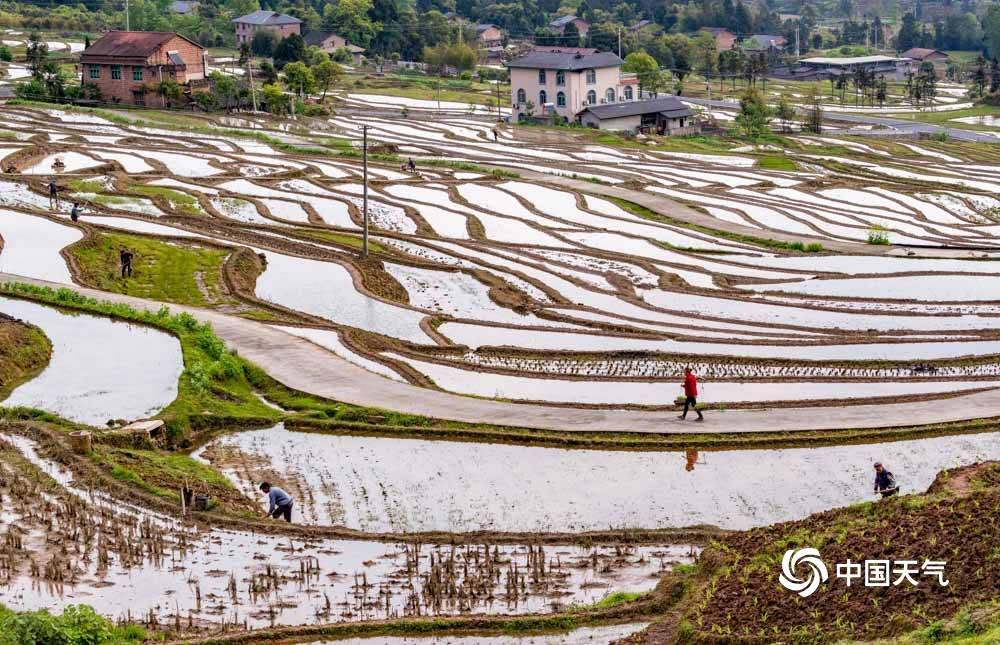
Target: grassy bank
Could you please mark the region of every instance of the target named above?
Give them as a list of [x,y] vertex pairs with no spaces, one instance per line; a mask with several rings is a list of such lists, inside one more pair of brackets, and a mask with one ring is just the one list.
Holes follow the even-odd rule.
[[61,614],[54,615],[45,610],[29,612],[15,612],[0,604],[0,645],[124,645],[144,642],[147,638],[146,630],[134,625],[119,626],[96,614],[91,607],[84,605],[67,605]]
[[52,345],[40,328],[0,315],[0,402],[8,397],[14,388],[35,376],[44,369],[52,355]]
[[[683,584],[688,590],[670,615],[631,642],[774,642],[813,643],[860,639],[895,638],[897,642],[936,642],[948,635],[986,643],[982,635],[997,628],[996,598],[1000,595],[1000,549],[997,545],[995,528],[1000,519],[1000,461],[941,473],[928,493],[889,498],[813,515],[805,519],[733,534],[716,541],[701,554],[696,567],[668,575],[665,584]],[[928,559],[946,561],[947,586],[940,585],[935,577],[916,572],[916,586],[907,581],[887,587],[866,586],[858,579],[851,587],[837,577],[835,564],[871,560],[914,561],[919,565]],[[817,548],[831,575],[814,594],[802,598],[776,583],[786,549]],[[807,567],[800,564],[799,575],[804,575]],[[898,580],[896,567],[889,580]]]
[[0,315],[0,401],[6,398],[19,385],[29,380],[42,371],[49,362],[51,355],[51,344],[43,332],[36,327]]
[[[231,251],[187,243],[165,242],[142,236],[114,233],[98,232],[67,249],[77,271],[77,277],[82,283],[100,290],[192,306],[206,306],[230,301],[222,276],[222,268]],[[133,260],[133,277],[121,278],[119,252],[124,247],[136,254]]]

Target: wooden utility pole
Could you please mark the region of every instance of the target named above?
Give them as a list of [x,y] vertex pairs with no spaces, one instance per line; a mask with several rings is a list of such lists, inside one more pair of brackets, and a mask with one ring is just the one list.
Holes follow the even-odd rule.
[[368,188],[368,131],[370,126],[366,125],[362,125],[363,139],[363,250],[362,248],[363,257],[367,258],[369,253],[368,237],[369,235]]

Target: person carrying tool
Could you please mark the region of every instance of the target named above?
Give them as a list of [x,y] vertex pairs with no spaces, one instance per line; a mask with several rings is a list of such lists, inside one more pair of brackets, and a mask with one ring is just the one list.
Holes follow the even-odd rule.
[[698,382],[696,377],[690,367],[686,367],[684,371],[685,375],[684,381],[681,386],[684,390],[685,398],[683,412],[678,418],[682,420],[686,419],[689,407],[694,409],[698,416],[696,421],[700,422],[704,421],[704,417],[701,411],[697,407]]
[[51,210],[55,210],[59,208],[58,190],[58,186],[54,178],[50,180],[48,185],[49,197],[49,205]]
[[78,221],[79,217],[81,213],[81,210],[78,203],[74,202],[70,214],[71,220],[75,222]]
[[268,496],[269,504],[269,508],[266,516],[277,519],[281,515],[286,522],[291,522],[293,500],[284,490],[267,482],[262,482],[259,487],[262,492]]
[[132,263],[134,257],[134,253],[123,246],[120,250],[120,255],[121,275],[122,279],[128,277],[132,277],[133,273]]
[[883,499],[894,495],[898,493],[899,487],[892,473],[883,467],[879,461],[874,464],[874,469],[876,473],[874,485],[874,490],[876,494],[880,494]]

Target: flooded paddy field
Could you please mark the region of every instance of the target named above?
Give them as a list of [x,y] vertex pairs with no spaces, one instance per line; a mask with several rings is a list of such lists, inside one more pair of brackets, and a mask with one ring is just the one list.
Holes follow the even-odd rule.
[[684,527],[706,524],[728,529],[746,529],[790,520],[870,499],[871,462],[882,459],[907,475],[900,483],[911,493],[925,490],[940,470],[1000,458],[1000,435],[993,433],[846,446],[757,450],[634,452],[547,448],[407,439],[354,437],[290,431],[281,427],[228,434],[196,453],[227,475],[250,496],[256,482],[267,479],[280,481],[300,499],[302,522],[343,526],[372,532],[475,531],[581,532],[608,529]]
[[[569,131],[570,145],[504,125],[463,105],[410,101],[415,116],[400,124],[394,98],[357,94],[330,118],[277,122],[250,115],[220,119],[196,114],[170,123],[17,105],[3,110],[0,127],[13,133],[0,152],[0,164],[15,166],[0,184],[0,272],[62,284],[89,283],[77,252],[112,234],[173,258],[203,297],[213,283],[223,296],[201,299],[223,325],[242,316],[271,325],[256,330],[291,335],[370,391],[452,392],[457,405],[490,398],[521,411],[529,401],[586,415],[623,410],[664,417],[663,432],[687,432],[669,425],[684,368],[694,367],[717,433],[746,410],[808,411],[817,418],[871,402],[961,407],[1000,388],[1000,310],[996,292],[1000,154],[988,147],[933,141],[899,142],[828,136],[792,137],[775,165],[768,150],[721,143],[715,152],[662,145],[604,145]],[[906,493],[925,491],[940,470],[1000,458],[996,432],[773,449],[703,450],[692,433],[687,451],[625,451],[403,438],[376,431],[441,421],[311,398],[257,378],[242,400],[217,391],[228,414],[258,398],[269,415],[250,421],[193,408],[176,444],[116,445],[105,423],[159,416],[202,374],[184,363],[179,338],[145,327],[0,296],[0,311],[38,326],[52,342],[51,364],[0,404],[38,408],[92,428],[98,441],[95,455],[69,458],[24,427],[1,435],[0,603],[17,610],[89,604],[103,615],[178,633],[440,616],[551,614],[605,600],[617,592],[646,592],[668,571],[694,561],[700,547],[649,536],[762,527],[870,500],[872,461],[890,463]],[[356,638],[356,643],[603,643],[643,628],[646,615],[629,624],[586,627],[566,634]],[[212,478],[244,507],[181,518],[173,494],[192,472]],[[369,166],[370,255],[362,256],[362,170],[354,147],[358,125],[370,125],[373,142],[417,162],[415,174],[382,157]],[[263,479],[279,484],[295,498],[295,528],[251,518]],[[79,465],[111,448],[161,465],[158,479],[109,465],[103,481]],[[222,263],[194,270],[184,263],[210,245]],[[105,280],[103,288],[130,295],[128,280]],[[45,185],[54,176],[61,201],[50,207]],[[80,222],[70,222],[68,198],[82,203]],[[367,370],[348,372],[340,359]],[[204,338],[199,351],[219,351]]]
[[[664,381],[676,380],[686,362],[700,364],[706,383],[703,402],[711,406],[854,404],[869,400],[904,401],[992,388],[991,358],[1000,352],[1000,315],[991,278],[1000,273],[994,256],[997,154],[967,144],[860,142],[840,137],[800,137],[786,153],[791,170],[767,170],[754,147],[704,153],[585,144],[569,147],[529,141],[505,126],[494,142],[489,120],[447,113],[397,126],[385,117],[361,114],[284,126],[248,118],[244,125],[299,145],[349,134],[357,124],[370,124],[375,141],[408,146],[419,166],[415,175],[373,163],[370,208],[376,263],[361,262],[357,253],[362,218],[358,167],[353,159],[287,153],[257,139],[235,137],[218,122],[219,134],[114,123],[95,115],[16,107],[1,123],[16,134],[39,132],[38,140],[16,142],[5,153],[22,161],[3,200],[13,208],[0,224],[6,242],[0,264],[7,272],[67,282],[73,278],[58,253],[96,226],[156,237],[200,237],[233,247],[247,246],[264,255],[264,267],[245,296],[309,317],[313,335],[339,333],[337,343],[382,374],[461,395],[573,405],[667,407],[674,400]],[[76,228],[26,214],[48,210],[40,178],[52,173],[55,155],[61,155],[66,185],[74,183],[86,213]],[[458,158],[522,168],[524,177],[495,179],[488,173],[421,165],[423,160]],[[118,139],[94,153],[73,142],[95,132]],[[803,237],[815,247],[764,247],[754,240]],[[603,185],[572,180],[572,170],[582,165],[611,180]],[[841,375],[879,363],[868,389]],[[783,385],[776,375],[818,373],[826,380]],[[386,107],[387,97],[354,94],[348,104]],[[663,216],[639,205],[666,198]],[[629,182],[629,192],[608,194],[614,183]],[[866,244],[874,233],[888,245]],[[644,360],[619,360],[623,351]],[[912,371],[931,361],[935,370]],[[140,136],[149,146],[128,145]]]
[[84,602],[106,615],[157,625],[254,627],[469,613],[508,615],[552,611],[571,604],[590,604],[616,591],[644,591],[655,585],[657,577],[674,565],[690,562],[697,549],[688,545],[601,546],[488,544],[436,544],[297,538],[201,527],[113,500],[76,482],[72,474],[39,453],[36,443],[19,435],[0,435],[4,488],[23,500],[6,505],[2,517],[5,524],[18,525],[15,547],[4,555],[4,574],[0,581],[0,602],[19,610]]
[[120,322],[108,318],[61,310],[27,301],[0,297],[0,312],[39,327],[52,342],[52,360],[41,374],[18,387],[1,404],[8,407],[22,406],[43,409],[80,423],[101,426],[111,419],[135,419],[153,415],[171,403],[177,395],[178,381],[183,368],[180,344],[174,337],[148,327]]

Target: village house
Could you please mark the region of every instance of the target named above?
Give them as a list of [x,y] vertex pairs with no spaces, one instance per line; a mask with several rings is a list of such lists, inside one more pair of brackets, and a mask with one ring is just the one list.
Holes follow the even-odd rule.
[[936,49],[920,48],[912,48],[900,54],[900,57],[920,62],[929,61],[935,63],[942,63],[949,60],[949,54]]
[[259,10],[234,19],[236,38],[237,44],[247,43],[251,42],[255,33],[262,30],[271,30],[279,40],[294,34],[300,34],[302,21],[295,17],[266,10]]
[[158,86],[165,80],[173,80],[184,88],[185,94],[190,96],[193,83],[206,80],[205,50],[195,42],[177,33],[163,32],[112,31],[106,34],[81,53],[82,84],[89,84],[97,87],[103,100],[130,104],[163,107],[169,101],[157,93]]
[[588,127],[634,133],[655,133],[659,135],[695,134],[699,133],[699,128],[691,122],[693,111],[685,105],[674,95],[645,100],[601,105],[588,105],[579,115],[580,123]]
[[503,34],[500,28],[493,24],[480,24],[476,26],[476,34],[477,43],[480,47],[488,49],[501,47],[503,42]]
[[364,48],[351,44],[343,37],[333,32],[317,31],[309,31],[304,38],[306,45],[315,46],[328,54],[332,54],[342,48],[346,48],[351,54],[352,58],[352,62],[356,65],[360,64],[362,56],[366,50]]
[[712,27],[702,27],[699,31],[710,34],[714,38],[717,52],[721,52],[730,50],[734,48],[737,40],[736,35],[726,28]]
[[825,57],[818,57],[802,59],[798,63],[798,67],[790,71],[790,79],[811,81],[820,80],[828,80],[846,75],[853,75],[855,69],[862,68],[878,77],[890,80],[905,80],[907,73],[912,70],[912,61],[905,58],[898,58],[881,55],[837,58]]
[[539,47],[508,63],[513,101],[513,112],[516,116],[554,114],[572,121],[585,106],[638,99],[637,83],[634,77],[623,77],[619,70],[624,61],[615,54],[590,48],[560,47]]
[[582,19],[574,15],[568,15],[555,19],[549,23],[549,28],[553,31],[559,34],[564,34],[568,25],[573,24],[580,36],[585,36],[589,30],[589,23]]

